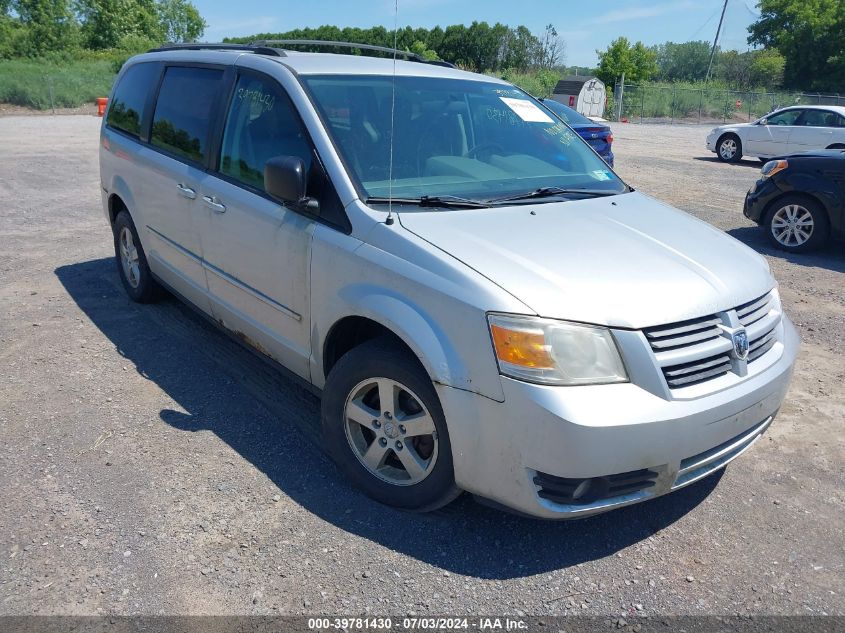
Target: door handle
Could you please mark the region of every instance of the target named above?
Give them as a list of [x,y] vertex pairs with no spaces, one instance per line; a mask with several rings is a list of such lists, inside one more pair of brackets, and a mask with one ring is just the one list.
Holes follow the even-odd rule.
[[179,190],[180,194],[189,199],[195,199],[197,194],[195,190],[189,187],[187,187],[181,183],[177,183],[176,187]]
[[203,196],[203,200],[205,204],[217,213],[225,213],[226,209],[225,205],[219,202],[215,196]]

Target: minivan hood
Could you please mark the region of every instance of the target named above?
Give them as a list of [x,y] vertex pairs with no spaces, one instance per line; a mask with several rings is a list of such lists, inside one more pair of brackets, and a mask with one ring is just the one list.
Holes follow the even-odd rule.
[[471,210],[404,212],[399,215],[402,226],[479,272],[527,305],[540,316],[626,328],[638,328],[679,321],[729,309],[766,293],[775,285],[763,257],[713,226],[637,192],[615,196],[583,200]]

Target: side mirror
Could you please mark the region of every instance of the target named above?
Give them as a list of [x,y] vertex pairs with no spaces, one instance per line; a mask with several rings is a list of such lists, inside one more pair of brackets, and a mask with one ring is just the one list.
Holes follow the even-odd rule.
[[318,209],[318,202],[306,196],[306,189],[307,177],[304,163],[301,158],[293,156],[278,156],[270,159],[265,163],[264,172],[264,184],[266,192],[284,203],[288,203],[307,211],[315,213]]
[[759,124],[764,126],[768,125],[768,119],[766,118],[764,118],[759,121]]

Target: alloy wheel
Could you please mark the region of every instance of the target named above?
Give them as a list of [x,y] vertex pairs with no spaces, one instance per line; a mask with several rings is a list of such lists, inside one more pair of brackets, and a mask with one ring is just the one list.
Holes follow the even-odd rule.
[[737,143],[733,138],[729,138],[722,141],[720,145],[719,151],[722,158],[726,160],[730,160],[734,158],[737,152]]
[[362,381],[351,390],[344,407],[344,429],[348,443],[358,460],[371,474],[388,483],[403,486],[413,485],[422,481],[432,472],[438,456],[438,439],[434,420],[420,398],[408,388],[395,380],[379,377]]
[[772,218],[771,225],[772,235],[778,243],[788,248],[794,248],[804,245],[811,237],[815,227],[813,217],[809,210],[799,204],[789,204],[776,211]]
[[119,247],[121,259],[121,263],[126,280],[132,288],[137,288],[140,283],[140,268],[138,251],[134,243],[134,239],[130,229],[124,226],[121,230],[119,237]]

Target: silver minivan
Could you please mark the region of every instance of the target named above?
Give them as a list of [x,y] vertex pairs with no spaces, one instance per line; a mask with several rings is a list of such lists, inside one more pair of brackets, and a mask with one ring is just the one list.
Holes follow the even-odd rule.
[[706,477],[743,453],[765,432],[786,396],[799,337],[781,307],[777,286],[763,257],[711,226],[631,189],[553,112],[510,83],[419,59],[297,52],[266,44],[171,46],[131,58],[118,76],[102,127],[100,156],[102,196],[123,284],[132,300],[149,303],[167,289],[321,392],[323,444],[345,477],[374,499],[403,509],[430,510],[446,504],[463,491],[527,515],[549,518],[581,517],[656,497]]

